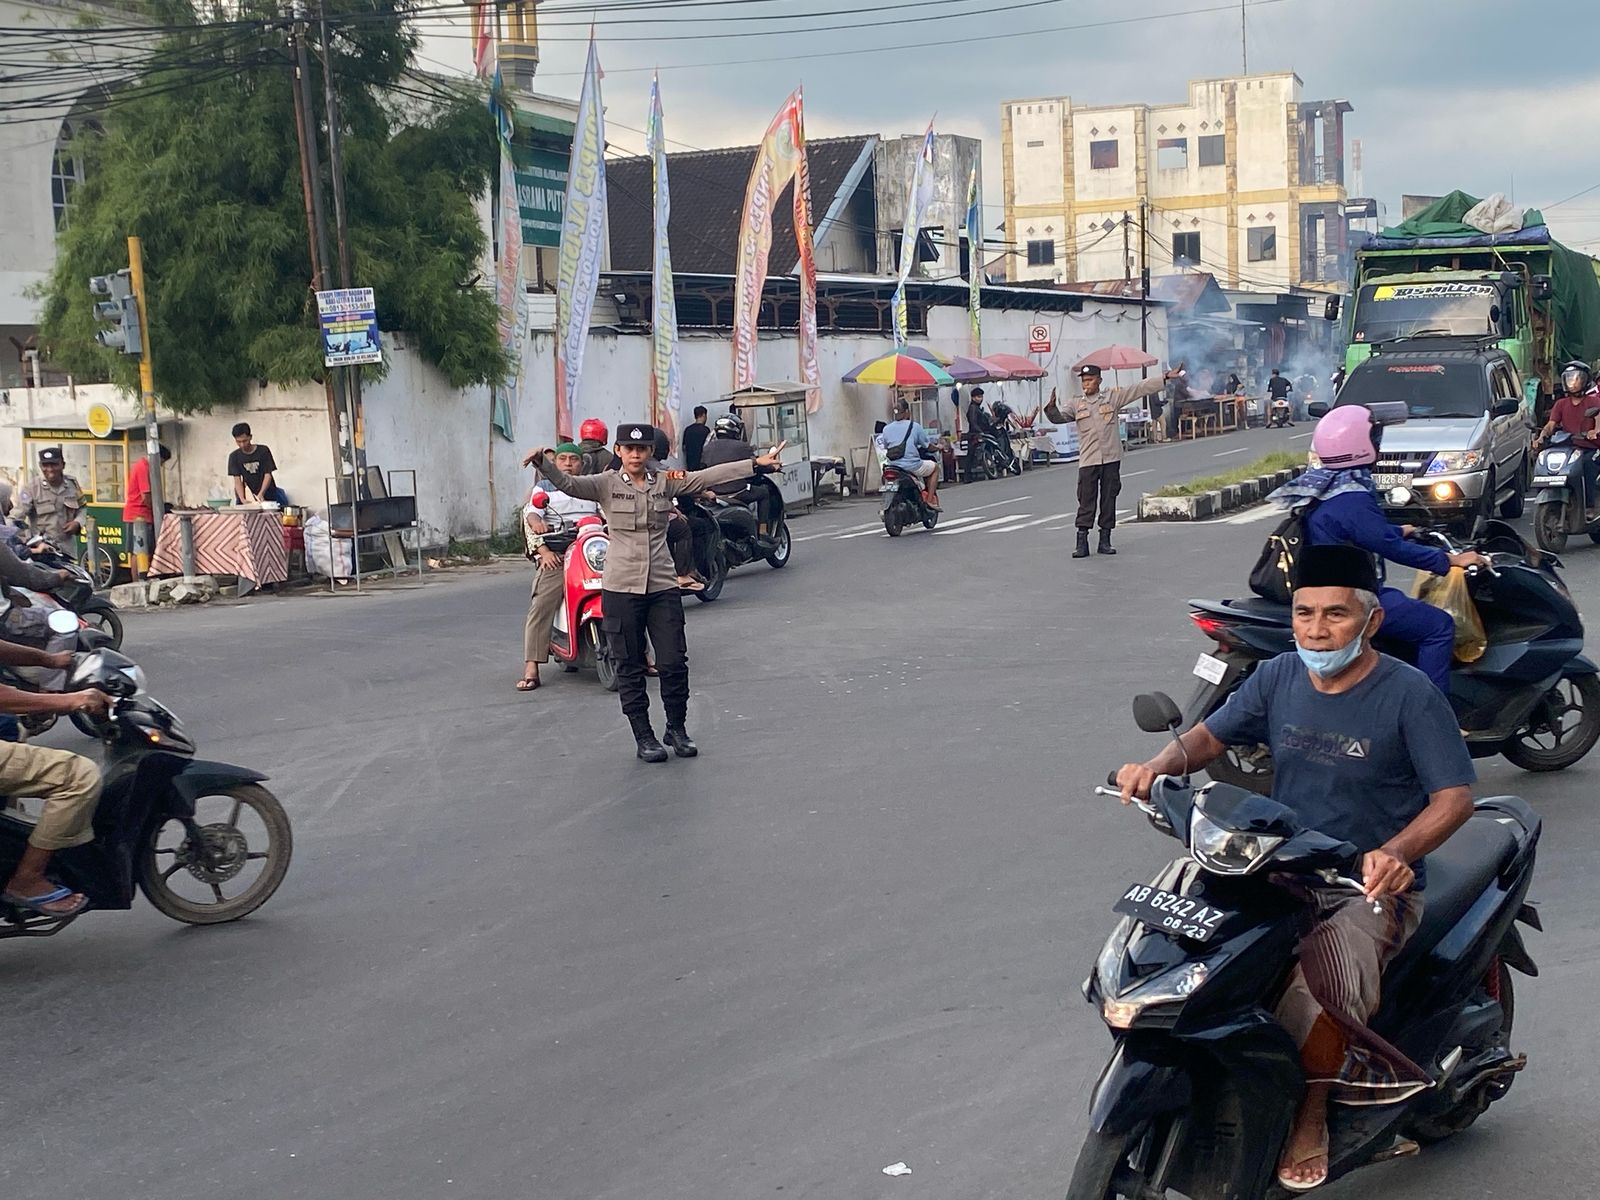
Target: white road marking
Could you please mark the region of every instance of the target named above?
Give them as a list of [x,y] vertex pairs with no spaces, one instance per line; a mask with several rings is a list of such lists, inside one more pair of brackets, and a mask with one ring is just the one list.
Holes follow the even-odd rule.
[[1314,435],[1310,432],[1302,434],[1293,435],[1287,440],[1300,440],[1311,437]]
[[933,532],[935,536],[947,533],[963,533],[986,528],[991,526],[1008,524],[1020,518],[1025,518],[1031,515],[1027,513],[1021,514],[1012,514],[967,525],[959,529],[951,529],[945,526],[937,527]]
[[1247,446],[1217,453],[1212,457],[1222,457],[1240,453],[1252,449],[1252,447]]
[[[837,536],[834,540],[848,540],[865,536],[871,536],[875,533],[887,536],[881,522],[873,527],[861,532],[848,533]],[[961,525],[979,519],[975,517],[960,517],[946,522],[941,519],[940,528],[947,528],[951,526]],[[908,525],[908,529],[917,527]],[[1008,517],[1002,520],[1013,519]]]
[[800,542],[838,536],[853,531],[858,531],[881,527],[881,522],[873,522],[869,524],[842,527],[821,532],[810,533],[797,537],[791,537],[793,542]]
[[1002,533],[1014,532],[1053,521],[1071,518],[1076,514],[1070,513],[1062,513],[1026,521],[1022,523],[994,530],[993,532]]
[[1253,523],[1284,514],[1282,510],[1271,504],[1261,504],[1230,515],[1204,522],[1202,524],[1220,524],[1241,525]]
[[1155,472],[1153,468],[1121,475],[1121,479],[1128,479]]
[[1028,494],[1006,500],[993,502],[988,504],[976,506],[968,509],[961,510],[963,514],[981,511],[988,509],[1022,502],[1032,498]]

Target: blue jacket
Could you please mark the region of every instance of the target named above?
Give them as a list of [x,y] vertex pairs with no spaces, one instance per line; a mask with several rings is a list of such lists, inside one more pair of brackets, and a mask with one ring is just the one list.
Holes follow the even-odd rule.
[[1366,492],[1345,492],[1318,503],[1303,522],[1311,545],[1344,544],[1356,545],[1378,557],[1380,578],[1384,574],[1383,559],[1442,575],[1449,571],[1449,558],[1444,550],[1407,541],[1399,528],[1385,518],[1374,495]]

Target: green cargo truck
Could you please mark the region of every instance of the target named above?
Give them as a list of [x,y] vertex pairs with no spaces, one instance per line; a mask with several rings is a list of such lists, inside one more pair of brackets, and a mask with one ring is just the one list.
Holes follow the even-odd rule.
[[[1345,317],[1345,371],[1351,371],[1371,354],[1374,345],[1411,337],[1459,337],[1481,342],[1486,334],[1498,335],[1498,343],[1513,359],[1523,380],[1525,405],[1541,421],[1556,390],[1560,364],[1575,358],[1593,364],[1600,359],[1600,263],[1553,240],[1540,212],[1527,210],[1521,230],[1490,235],[1463,224],[1461,219],[1479,200],[1455,191],[1400,225],[1384,230],[1356,251],[1352,294]],[[1337,316],[1338,303],[1331,303],[1330,315]]]

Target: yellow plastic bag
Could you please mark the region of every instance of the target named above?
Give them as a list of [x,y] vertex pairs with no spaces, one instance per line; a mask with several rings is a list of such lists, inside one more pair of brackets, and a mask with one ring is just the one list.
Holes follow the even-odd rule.
[[1454,658],[1463,663],[1475,662],[1485,653],[1487,645],[1486,631],[1472,598],[1464,568],[1453,567],[1443,576],[1420,570],[1412,592],[1415,597],[1448,613],[1455,622]]

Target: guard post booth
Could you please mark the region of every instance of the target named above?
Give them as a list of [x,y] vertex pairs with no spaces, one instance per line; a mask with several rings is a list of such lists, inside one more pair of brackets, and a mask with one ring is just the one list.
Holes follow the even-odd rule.
[[810,454],[806,404],[806,386],[800,382],[781,381],[767,384],[758,383],[722,396],[723,400],[734,406],[745,423],[748,440],[759,455],[782,442],[788,443],[783,452],[784,467],[780,475],[770,476],[778,486],[788,509],[809,508],[814,501],[815,481]]
[[[76,479],[84,496],[86,513],[93,519],[99,551],[96,562],[85,564],[100,585],[108,586],[114,576],[130,570],[123,515],[129,469],[135,459],[145,453],[145,421],[123,421],[112,418],[102,405],[104,412],[93,431],[82,422],[65,419],[59,422],[22,426],[23,458],[22,486],[38,476],[38,453],[47,447],[59,446],[63,452],[66,474]],[[174,422],[162,422],[162,438],[169,444]],[[13,509],[13,517],[22,515]]]

